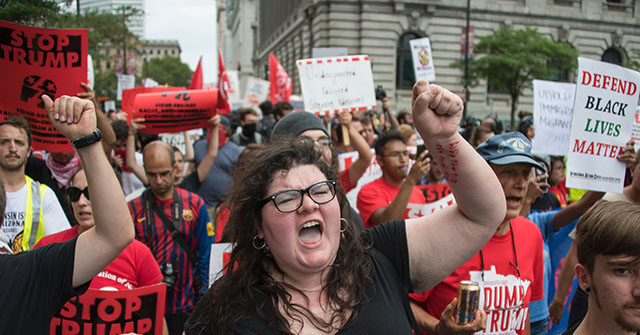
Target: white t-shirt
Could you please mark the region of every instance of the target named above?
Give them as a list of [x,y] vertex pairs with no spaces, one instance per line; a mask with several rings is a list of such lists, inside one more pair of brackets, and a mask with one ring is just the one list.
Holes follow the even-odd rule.
[[[7,200],[3,223],[0,229],[0,231],[6,235],[10,241],[9,245],[11,245],[17,236],[22,234],[24,227],[25,211],[27,191],[27,182],[21,189],[15,192],[6,192]],[[43,214],[44,228],[44,234],[47,235],[53,234],[71,228],[63,210],[60,205],[54,192],[49,187],[45,187],[41,205],[41,210]],[[32,213],[36,219],[38,214]]]
[[[133,172],[128,172],[122,171],[122,186],[124,195],[126,196],[139,189],[145,187],[143,183],[137,177]],[[135,156],[137,163],[141,166],[143,166],[143,154],[136,152]]]

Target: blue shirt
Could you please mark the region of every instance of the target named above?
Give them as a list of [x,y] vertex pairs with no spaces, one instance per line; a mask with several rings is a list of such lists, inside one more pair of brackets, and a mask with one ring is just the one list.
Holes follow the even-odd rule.
[[[202,197],[208,207],[215,207],[223,200],[231,186],[232,180],[233,168],[242,150],[242,149],[232,142],[230,140],[219,148],[214,164],[198,190],[198,195]],[[194,155],[196,166],[199,165],[208,152],[207,148],[208,144],[206,139],[202,139],[195,142],[194,147]]]
[[552,276],[560,261],[567,253],[571,242],[565,243],[571,230],[575,227],[577,220],[570,224],[554,232],[553,227],[553,219],[556,213],[561,209],[559,208],[554,210],[543,212],[530,213],[527,218],[536,224],[542,233],[543,243],[544,275],[544,286],[546,299],[531,302],[529,307],[531,323],[548,318],[548,306],[551,302],[555,293],[555,281]]

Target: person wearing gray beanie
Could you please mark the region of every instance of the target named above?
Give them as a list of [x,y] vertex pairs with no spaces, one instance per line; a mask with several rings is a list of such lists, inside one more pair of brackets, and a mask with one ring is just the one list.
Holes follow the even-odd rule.
[[328,139],[329,134],[323,122],[319,117],[312,113],[304,111],[300,111],[296,112],[293,112],[287,115],[278,121],[273,128],[271,138],[275,138],[285,136],[296,137],[308,130],[320,130],[325,133]]

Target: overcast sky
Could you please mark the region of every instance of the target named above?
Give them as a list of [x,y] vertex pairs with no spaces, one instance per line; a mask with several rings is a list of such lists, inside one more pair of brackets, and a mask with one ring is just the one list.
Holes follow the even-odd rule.
[[182,61],[188,64],[192,70],[196,68],[199,58],[203,56],[203,67],[204,83],[212,83],[217,81],[216,13],[216,0],[190,0],[186,1],[164,0],[145,0],[145,25],[145,39],[173,39],[178,40],[182,51],[181,57]]

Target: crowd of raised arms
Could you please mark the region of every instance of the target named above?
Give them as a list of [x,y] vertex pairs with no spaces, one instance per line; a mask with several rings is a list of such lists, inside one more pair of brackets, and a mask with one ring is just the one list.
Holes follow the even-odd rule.
[[[422,81],[414,85],[411,105],[394,111],[385,96],[377,110],[320,115],[295,109],[285,100],[212,116],[207,128],[184,132],[184,143],[178,148],[145,131],[145,119],[127,119],[126,111],[104,113],[89,86],[76,96],[40,97],[53,126],[73,144],[74,152],[32,151],[32,130],[26,119],[15,114],[0,121],[0,205],[4,214],[0,230],[1,334],[42,334],[57,326],[53,320],[69,299],[81,299],[87,290],[127,290],[165,283],[164,318],[160,324],[163,334],[548,334],[553,323],[567,334],[634,334],[640,331],[640,158],[630,140],[616,158],[628,166],[623,194],[576,190],[565,187],[565,158],[533,154],[531,140],[536,135],[531,113],[523,113],[515,130],[508,131],[494,118],[462,120],[463,101],[444,87]],[[457,323],[458,289],[462,281],[475,281],[480,287],[479,307],[466,324]],[[231,242],[233,247],[221,273],[210,273],[212,245]]]

